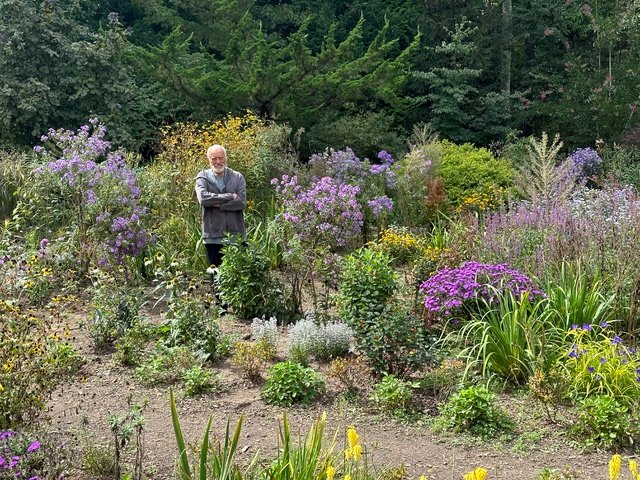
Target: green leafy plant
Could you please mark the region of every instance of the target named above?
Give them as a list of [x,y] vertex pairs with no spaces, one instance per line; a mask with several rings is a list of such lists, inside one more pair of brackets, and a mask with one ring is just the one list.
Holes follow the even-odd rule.
[[144,356],[146,346],[151,337],[151,329],[146,325],[139,323],[126,331],[124,335],[116,340],[115,347],[114,359],[123,366],[136,367],[142,363]]
[[338,293],[340,309],[340,318],[353,329],[357,348],[366,356],[375,370],[403,376],[417,368],[425,360],[428,341],[423,321],[414,315],[398,301],[394,301],[393,296],[398,288],[395,274],[390,265],[390,259],[385,253],[364,247],[346,258]]
[[150,358],[135,370],[136,377],[144,384],[151,386],[175,383],[181,380],[184,371],[202,364],[202,359],[186,347],[167,347],[159,343],[151,354]]
[[391,413],[395,415],[401,415],[405,413],[410,409],[413,398],[413,390],[419,386],[419,382],[408,382],[397,378],[393,375],[385,375],[380,382],[376,384],[372,393],[370,399],[374,404],[383,410]]
[[273,358],[273,347],[265,338],[257,342],[240,341],[235,344],[232,355],[231,362],[235,365],[240,367],[244,377],[252,381],[260,380],[262,372],[268,361]]
[[623,447],[635,444],[639,437],[640,431],[636,420],[632,419],[630,410],[627,406],[608,395],[597,395],[588,398],[580,405],[578,419],[570,429],[571,434],[587,446],[601,446],[606,448]]
[[599,325],[585,324],[581,326],[575,325],[568,331],[566,343],[572,347],[563,350],[562,363],[571,380],[567,393],[574,399],[583,399],[593,395],[609,395],[625,405],[635,405],[640,395],[640,355],[634,348],[627,346],[622,338],[615,334],[607,323]]
[[221,386],[221,379],[220,375],[213,375],[211,371],[205,369],[201,366],[197,366],[182,372],[182,379],[184,383],[184,392],[186,396],[191,397],[196,395],[213,391],[220,390]]
[[202,352],[207,359],[215,358],[220,334],[218,323],[214,317],[210,302],[205,301],[192,295],[181,295],[173,298],[169,303],[169,308],[166,314],[166,322],[169,328],[167,334],[166,344],[170,346],[178,346],[182,345],[191,347]]
[[448,429],[458,432],[464,432],[487,439],[499,433],[513,431],[513,422],[509,420],[506,414],[495,402],[495,396],[485,386],[472,386],[455,393],[441,409],[441,415],[438,421],[438,426],[444,429]]
[[279,281],[270,274],[268,258],[257,249],[251,246],[247,247],[240,245],[228,245],[225,249],[225,253],[216,278],[216,285],[221,301],[229,305],[237,316],[241,318],[248,318],[277,315],[286,311],[283,288]]
[[88,473],[98,477],[105,476],[113,476],[116,471],[115,458],[113,443],[100,443],[94,440],[87,434],[84,440],[84,447],[82,463],[82,469]]
[[94,309],[88,325],[89,335],[96,349],[101,350],[112,348],[115,341],[124,336],[128,330],[136,325],[139,320],[139,311],[142,305],[142,296],[141,292],[130,287],[118,287],[114,278],[107,275],[100,274],[100,278],[96,280],[95,293],[92,301]]
[[266,381],[260,394],[266,403],[281,406],[290,406],[295,403],[308,404],[320,395],[324,391],[325,386],[324,382],[318,373],[312,369],[291,361],[287,361],[276,364],[269,369]]

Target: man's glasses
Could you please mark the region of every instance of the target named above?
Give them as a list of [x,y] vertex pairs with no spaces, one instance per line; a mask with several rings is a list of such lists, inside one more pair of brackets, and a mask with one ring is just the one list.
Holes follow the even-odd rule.
[[211,156],[207,158],[209,158],[209,160],[223,160],[226,158],[223,156]]

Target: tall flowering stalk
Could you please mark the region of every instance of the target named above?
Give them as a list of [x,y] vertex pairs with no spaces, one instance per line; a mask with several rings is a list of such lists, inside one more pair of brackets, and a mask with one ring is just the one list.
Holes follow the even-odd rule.
[[[93,249],[97,250],[98,266],[114,266],[123,264],[127,258],[138,255],[153,239],[143,226],[147,211],[139,202],[140,192],[134,172],[127,167],[123,150],[112,151],[110,142],[105,139],[106,127],[93,118],[76,132],[62,129],[51,130],[40,138],[44,145],[38,145],[34,149],[45,165],[35,169],[34,173],[42,184],[47,185],[40,194],[56,196],[50,200],[63,210],[67,204],[73,209],[73,223],[77,231],[76,239],[77,251],[82,271],[86,273],[93,258]],[[42,207],[48,209],[48,204]],[[40,214],[46,215],[46,210]]]

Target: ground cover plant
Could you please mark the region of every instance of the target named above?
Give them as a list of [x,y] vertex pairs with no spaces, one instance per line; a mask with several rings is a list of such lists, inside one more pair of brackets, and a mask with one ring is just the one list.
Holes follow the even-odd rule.
[[[207,125],[180,124],[163,131],[163,152],[147,162],[110,144],[106,127],[95,119],[76,130],[50,130],[26,161],[40,184],[16,174],[10,182],[19,194],[0,234],[1,304],[0,427],[27,441],[10,444],[12,469],[23,461],[34,478],[40,469],[77,471],[60,459],[52,465],[37,462],[35,442],[45,443],[25,428],[50,418],[67,435],[66,426],[107,428],[108,440],[70,442],[90,471],[120,471],[122,478],[170,478],[176,469],[183,478],[410,478],[430,474],[421,458],[396,460],[402,442],[419,444],[432,434],[446,442],[481,442],[473,448],[492,449],[487,439],[497,439],[506,451],[570,437],[583,448],[618,449],[634,453],[640,389],[640,358],[637,351],[637,321],[640,305],[638,256],[634,248],[640,214],[634,188],[601,181],[607,161],[592,147],[564,151],[559,140],[531,139],[525,142],[526,170],[517,173],[506,158],[470,145],[456,145],[418,127],[405,154],[380,149],[368,158],[347,145],[314,153],[308,162],[295,163],[285,139],[286,127],[260,120],[251,113]],[[218,137],[228,142],[231,166],[246,170],[251,183],[248,244],[227,246],[222,266],[206,271],[191,177],[201,166],[199,148]],[[379,434],[375,421],[389,427],[390,452],[380,470],[368,463],[375,448],[361,440],[353,424],[362,419],[372,437]],[[476,457],[445,473],[456,478],[499,478],[498,466],[478,463]],[[118,416],[108,404],[142,391],[153,407]],[[256,453],[269,418],[281,418],[278,450]],[[342,417],[345,436],[325,444],[323,409]],[[228,418],[246,413],[233,430],[205,417],[213,408]],[[190,434],[204,427],[204,439],[189,447],[181,432],[178,408]],[[306,433],[297,444],[288,418],[306,419]],[[243,428],[256,440],[249,453],[237,448]],[[178,446],[178,453],[163,451],[172,424]],[[153,450],[160,466],[146,465],[145,448]],[[169,412],[158,404],[168,390],[172,390]],[[517,175],[538,181],[524,191]],[[411,426],[411,435],[398,435],[401,425]]]

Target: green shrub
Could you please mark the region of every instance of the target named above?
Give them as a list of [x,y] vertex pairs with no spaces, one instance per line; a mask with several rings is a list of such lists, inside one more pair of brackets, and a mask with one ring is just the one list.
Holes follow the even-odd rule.
[[482,386],[473,386],[462,390],[452,396],[442,408],[438,426],[458,432],[464,432],[487,439],[501,432],[513,430],[513,424],[500,407],[496,405],[494,395]]
[[115,350],[114,359],[123,366],[131,367],[135,367],[140,365],[144,357],[144,353],[147,343],[151,336],[151,332],[148,327],[139,323],[127,330],[126,334],[115,341]]
[[269,404],[283,406],[290,406],[295,403],[308,404],[320,395],[324,391],[325,386],[324,382],[318,373],[312,369],[290,361],[285,361],[277,364],[270,368],[264,385],[261,394],[265,402]]
[[262,370],[265,368],[267,362],[273,358],[273,346],[264,338],[257,342],[251,342],[243,341],[237,342],[234,346],[231,360],[232,364],[240,367],[244,377],[253,381],[260,379]]
[[221,379],[220,375],[213,375],[211,371],[203,368],[200,366],[196,366],[182,372],[182,379],[184,383],[184,392],[186,396],[191,397],[196,395],[213,391],[220,390],[221,384]]
[[101,350],[112,348],[116,340],[124,336],[128,330],[136,325],[139,319],[139,311],[142,305],[142,295],[139,290],[128,287],[118,287],[112,277],[98,280],[92,302],[94,309],[88,325],[89,335],[96,349]]
[[631,418],[629,408],[611,396],[605,395],[599,395],[587,398],[580,406],[578,419],[570,430],[572,435],[588,446],[592,446],[609,448],[616,447],[623,447],[635,444],[639,437],[640,431],[637,421]]
[[213,315],[214,313],[210,303],[189,295],[175,296],[169,303],[169,308],[166,314],[166,322],[169,328],[166,343],[170,346],[178,346],[182,345],[191,347],[204,353],[206,358],[214,358],[217,353],[217,346],[220,335],[219,325]]
[[413,390],[418,387],[418,383],[411,383],[397,378],[393,375],[385,375],[379,383],[375,386],[370,399],[374,404],[383,410],[395,414],[402,414],[409,411],[413,397]]
[[286,311],[283,287],[280,282],[271,275],[269,267],[269,261],[266,256],[253,247],[244,247],[240,245],[230,245],[224,248],[225,253],[216,278],[216,288],[218,289],[221,301],[233,308],[234,312],[238,317],[243,318],[278,316]]
[[420,366],[425,361],[428,342],[423,321],[415,316],[397,301],[393,301],[393,296],[397,289],[396,275],[390,265],[390,259],[385,253],[370,249],[362,248],[346,258],[338,292],[341,318],[353,329],[357,348],[366,356],[374,369],[378,371],[403,376]]
[[477,148],[470,144],[456,145],[447,141],[442,141],[442,156],[436,171],[443,181],[449,203],[455,207],[461,206],[467,198],[477,195],[488,195],[495,198],[497,188],[504,190],[511,188],[514,171],[507,160],[496,159],[489,150],[482,148]]
[[363,247],[345,258],[344,267],[340,277],[338,297],[340,309],[340,318],[350,325],[358,335],[367,330],[366,319],[382,313],[386,305],[398,288],[396,276],[390,265],[390,258],[383,252]]

